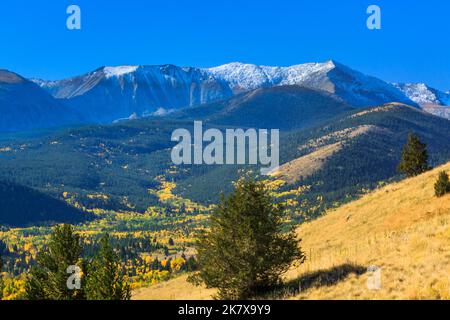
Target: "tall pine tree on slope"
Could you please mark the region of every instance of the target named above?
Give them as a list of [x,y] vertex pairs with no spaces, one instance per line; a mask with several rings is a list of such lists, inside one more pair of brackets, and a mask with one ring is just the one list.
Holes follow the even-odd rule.
[[398,167],[398,171],[405,174],[409,177],[416,176],[430,169],[428,162],[428,155],[427,148],[426,144],[421,142],[418,136],[410,132],[408,136],[407,142],[403,148],[401,161]]
[[250,179],[238,181],[234,192],[227,198],[222,197],[221,202],[211,216],[209,230],[200,235],[196,246],[199,271],[188,279],[195,284],[203,284],[210,288],[218,288],[217,298],[224,299],[246,299],[263,294],[274,288],[281,283],[281,275],[287,271],[293,261],[303,262],[304,257],[293,229],[283,233],[285,212],[281,206],[275,205],[264,184]]

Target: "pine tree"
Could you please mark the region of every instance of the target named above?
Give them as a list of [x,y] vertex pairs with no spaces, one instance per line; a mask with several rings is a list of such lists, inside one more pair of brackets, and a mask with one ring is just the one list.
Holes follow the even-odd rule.
[[409,177],[416,176],[430,169],[428,162],[428,155],[426,145],[420,141],[419,137],[413,134],[414,133],[409,133],[407,143],[403,148],[401,161],[398,167],[398,171],[405,174]]
[[86,291],[87,299],[92,300],[129,300],[131,297],[131,292],[129,284],[125,280],[125,276],[118,257],[111,246],[109,239],[109,235],[105,234],[100,240],[100,247],[98,255],[94,259],[91,264],[87,278],[86,285]]
[[25,286],[27,298],[31,300],[76,300],[85,298],[83,289],[71,289],[68,285],[69,277],[73,274],[68,272],[69,266],[76,266],[83,271],[81,258],[82,248],[79,235],[75,234],[72,226],[68,225],[64,225],[55,227],[51,236],[47,247],[37,255],[36,264],[31,270]]
[[284,227],[283,220],[285,214],[282,207],[273,203],[273,199],[265,188],[263,183],[248,179],[237,182],[235,191],[228,198],[222,197],[221,202],[211,215],[209,230],[200,234],[196,246],[198,272],[189,277],[189,281],[198,285],[203,284],[210,288],[218,288],[218,293],[216,297],[220,299],[245,299],[257,296],[273,289],[281,283],[281,275],[286,272],[294,261],[303,262],[304,257],[293,229],[283,232]]
[[435,194],[437,197],[441,197],[450,192],[450,183],[448,174],[444,171],[443,171],[439,173],[439,176],[436,182],[434,187],[435,189]]

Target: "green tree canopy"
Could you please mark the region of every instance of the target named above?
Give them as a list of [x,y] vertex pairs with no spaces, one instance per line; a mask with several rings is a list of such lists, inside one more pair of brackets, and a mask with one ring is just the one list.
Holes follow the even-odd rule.
[[426,145],[420,141],[419,137],[412,133],[409,133],[408,137],[407,142],[403,148],[401,161],[398,167],[398,171],[405,174],[410,177],[418,175],[430,169],[428,162],[428,154]]
[[69,284],[70,278],[75,273],[68,268],[74,266],[83,272],[81,257],[82,249],[79,235],[75,234],[72,226],[68,225],[63,225],[55,227],[46,248],[37,254],[36,265],[31,270],[26,283],[26,295],[29,300],[75,300],[84,298],[84,292],[82,288],[78,289],[70,288]]
[[217,298],[224,299],[244,299],[264,293],[274,288],[281,283],[281,275],[287,271],[293,261],[303,262],[304,257],[293,229],[284,232],[284,227],[283,221],[285,213],[282,207],[273,203],[273,199],[265,188],[264,184],[251,179],[238,181],[235,190],[228,198],[223,197],[220,203],[211,215],[209,229],[200,234],[196,245],[197,253],[198,271],[188,279],[195,284],[204,284],[209,288],[218,288]]
[[110,244],[109,235],[105,234],[100,240],[100,248],[97,256],[95,257],[90,266],[86,284],[86,295],[89,300],[129,300],[131,297],[131,292],[129,284],[125,280],[124,272],[118,257]]
[[441,171],[437,180],[434,187],[435,189],[435,194],[437,197],[441,197],[450,192],[450,183],[448,174],[445,171]]

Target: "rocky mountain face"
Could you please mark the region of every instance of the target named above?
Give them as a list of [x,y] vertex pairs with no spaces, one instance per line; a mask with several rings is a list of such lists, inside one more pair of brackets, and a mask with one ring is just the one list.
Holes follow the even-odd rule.
[[104,67],[85,75],[59,81],[34,80],[40,86],[73,110],[80,112],[92,122],[107,123],[122,118],[127,118],[134,114],[139,117],[159,112],[219,101],[237,94],[263,88],[290,85],[297,85],[312,89],[322,90],[332,94],[347,104],[357,107],[366,107],[394,101],[415,105],[405,94],[392,85],[376,78],[366,75],[333,61],[322,63],[309,63],[286,67],[272,67],[238,63],[233,63],[206,69],[168,65],[158,66],[134,66]]
[[393,85],[400,90],[409,98],[421,106],[423,110],[440,117],[450,119],[450,91],[444,92],[431,87],[423,83],[409,83],[405,84],[399,83]]
[[36,82],[56,98],[60,100],[71,109],[82,113],[93,123],[107,123],[122,118],[126,118],[133,114],[140,116],[147,116],[158,110],[164,110],[177,109],[197,105],[231,96],[232,92],[226,85],[210,77],[199,69],[191,68],[181,68],[170,65],[163,66],[140,66],[104,67],[85,75],[60,81],[50,82]]
[[450,92],[444,92],[433,88],[429,86],[424,83],[408,83],[406,84],[398,83],[393,85],[403,92],[409,98],[418,104],[422,105],[426,105],[430,104],[434,105],[449,106],[450,104]]

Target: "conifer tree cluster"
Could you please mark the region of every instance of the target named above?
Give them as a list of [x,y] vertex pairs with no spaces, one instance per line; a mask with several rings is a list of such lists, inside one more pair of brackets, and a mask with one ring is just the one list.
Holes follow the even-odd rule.
[[121,267],[116,254],[110,244],[108,233],[100,239],[100,250],[96,259],[91,263],[86,282],[86,296],[88,300],[129,300],[131,297],[131,292],[129,284],[125,281],[123,272],[121,272]]
[[[100,249],[96,257],[87,261],[82,258],[83,247],[79,236],[74,231],[73,227],[69,225],[55,227],[48,244],[45,249],[38,253],[35,265],[31,270],[26,283],[26,297],[31,300],[82,300],[86,299],[101,300],[128,300],[131,296],[130,285],[125,281],[124,273],[117,256],[110,244],[108,235],[104,235],[100,241]],[[80,287],[72,286],[70,278],[73,274],[70,268],[74,268],[80,271],[79,277]]]

